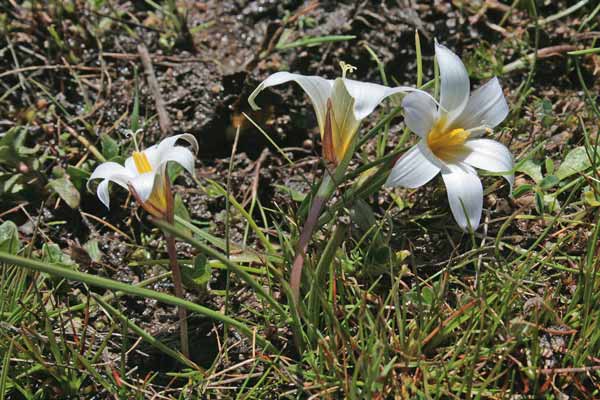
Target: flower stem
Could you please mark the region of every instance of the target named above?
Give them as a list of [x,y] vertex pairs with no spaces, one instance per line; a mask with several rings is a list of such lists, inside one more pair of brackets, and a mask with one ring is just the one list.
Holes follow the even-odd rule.
[[313,200],[311,206],[309,213],[302,230],[297,246],[296,254],[293,262],[291,271],[290,284],[295,302],[297,303],[299,300],[302,271],[305,257],[308,246],[323,206],[329,198],[329,196],[324,197],[317,194]]
[[303,267],[306,254],[310,240],[319,220],[319,217],[324,206],[330,198],[343,178],[356,146],[356,140],[353,139],[344,157],[334,171],[326,170],[325,175],[311,203],[310,209],[300,235],[296,248],[296,252],[292,266],[290,280],[290,285],[292,292],[294,302],[298,305],[300,294],[300,287]]
[[[184,295],[181,271],[178,263],[177,256],[176,245],[174,236],[165,232],[167,248],[175,291],[175,295],[184,300]],[[188,331],[187,310],[179,305],[178,309],[181,351],[186,358],[190,359],[188,335]],[[164,179],[164,184],[166,193],[167,205],[165,220],[170,224],[174,224],[174,199],[168,175],[165,170]]]
[[[184,299],[181,271],[177,261],[177,257],[175,245],[175,238],[170,235],[166,236],[168,255],[169,253],[170,264],[175,291],[175,295],[180,298]],[[178,314],[180,322],[180,333],[181,351],[186,358],[190,357],[189,351],[188,330],[187,311],[184,307],[178,306]]]

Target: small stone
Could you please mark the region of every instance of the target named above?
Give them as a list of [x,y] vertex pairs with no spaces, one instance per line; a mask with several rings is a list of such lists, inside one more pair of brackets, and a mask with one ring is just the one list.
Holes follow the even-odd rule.
[[39,110],[45,109],[47,107],[48,103],[47,99],[41,98],[36,101],[36,108]]

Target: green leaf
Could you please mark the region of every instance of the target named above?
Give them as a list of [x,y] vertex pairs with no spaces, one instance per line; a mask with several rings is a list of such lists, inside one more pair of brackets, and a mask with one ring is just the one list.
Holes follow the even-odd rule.
[[1,180],[0,189],[0,193],[16,194],[24,189],[24,185],[21,183],[25,176],[19,173],[15,174],[5,173],[7,174],[0,174],[0,182]]
[[184,169],[179,163],[173,162],[171,162],[167,164],[167,171],[171,184],[174,184],[175,181],[184,170]]
[[306,194],[287,186],[278,184],[274,184],[274,187],[286,193],[290,196],[292,200],[297,202],[301,202],[306,198]]
[[543,198],[545,208],[547,212],[552,213],[556,212],[556,211],[560,210],[560,202],[559,202],[554,194],[545,194]]
[[435,295],[430,287],[424,287],[421,294],[423,302],[428,305],[430,305],[434,302]]
[[139,96],[138,77],[137,66],[134,70],[135,90],[134,102],[132,111],[130,119],[130,124],[131,130],[134,134],[138,131],[139,127]]
[[91,260],[95,262],[99,262],[100,261],[102,257],[102,253],[99,248],[98,241],[94,239],[87,241],[83,246],[83,247],[86,251],[90,257]]
[[0,137],[0,163],[14,167],[16,167],[20,161],[25,161],[38,151],[39,147],[37,144],[34,148],[29,148],[24,145],[27,132],[25,129],[19,128],[12,128],[6,132],[3,136]]
[[538,191],[536,191],[535,196],[535,204],[538,214],[543,215],[544,213],[544,202],[543,195]]
[[174,197],[174,211],[175,215],[181,218],[186,221],[191,221],[191,218],[186,206],[185,205],[179,193],[177,193]]
[[549,174],[553,174],[555,169],[554,163],[552,159],[550,158],[546,158],[545,163],[546,173]]
[[517,198],[532,190],[533,189],[533,185],[529,184],[523,184],[513,190],[513,197],[516,198]]
[[53,243],[45,243],[42,247],[42,261],[48,263],[64,267],[75,270],[77,269],[77,264],[72,260],[70,256],[62,252],[62,251],[58,245]]
[[20,248],[20,244],[17,226],[11,221],[6,221],[0,225],[0,250],[12,254],[17,254]]
[[547,190],[553,187],[559,183],[560,181],[556,176],[552,175],[547,175],[549,176],[544,177],[540,183],[539,184],[540,188],[544,190]]
[[199,255],[193,258],[193,266],[182,266],[182,275],[184,283],[187,287],[199,289],[199,290],[203,291],[207,289],[207,285],[211,277],[211,270],[210,266],[207,262],[207,257],[203,255]]
[[107,160],[111,160],[119,155],[119,146],[117,142],[113,138],[106,134],[101,134],[100,138],[102,150],[102,154]]
[[531,159],[524,162],[518,167],[517,171],[524,173],[533,179],[538,184],[543,178],[541,170],[541,166],[537,164]]
[[555,175],[557,176],[559,180],[563,180],[568,177],[583,171],[590,167],[591,163],[588,157],[585,147],[581,146],[573,149],[568,153],[564,161],[560,165]]
[[69,179],[66,178],[52,179],[48,184],[49,188],[51,189],[59,195],[61,199],[63,199],[68,206],[74,209],[78,207],[80,203],[80,193]]
[[90,174],[89,172],[80,168],[72,166],[67,166],[66,172],[69,176],[72,182],[79,191],[84,189]]
[[592,207],[600,207],[600,202],[596,197],[596,196],[592,190],[588,190],[583,193],[583,198],[586,204],[587,204]]

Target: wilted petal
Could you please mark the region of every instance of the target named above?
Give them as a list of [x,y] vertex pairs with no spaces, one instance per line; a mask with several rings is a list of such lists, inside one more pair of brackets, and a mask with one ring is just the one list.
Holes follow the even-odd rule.
[[106,162],[97,166],[88,180],[88,186],[91,180],[98,179],[104,179],[112,181],[116,183],[125,188],[127,188],[127,181],[131,176],[130,172],[126,168],[119,164],[114,162]]
[[439,67],[441,83],[440,92],[440,104],[448,113],[448,122],[450,125],[452,121],[461,114],[466,105],[469,98],[470,88],[470,83],[467,71],[459,57],[444,46],[436,43],[435,48],[436,57]]
[[405,123],[410,130],[424,139],[434,126],[437,115],[437,106],[431,96],[428,95],[422,92],[416,92],[408,94],[401,103],[404,110]]
[[501,172],[510,172],[504,176],[509,183],[511,192],[514,182],[514,174],[512,171],[514,167],[514,163],[512,155],[508,148],[499,142],[489,139],[473,139],[465,142],[464,145],[469,151],[462,161],[476,168],[496,173]]
[[[453,122],[453,126],[459,128],[467,129],[479,127],[483,125],[492,128],[501,123],[507,116],[509,112],[508,106],[498,79],[495,77],[472,93],[465,108],[459,117]],[[484,133],[481,130],[479,134],[475,133],[476,137]]]
[[442,176],[446,187],[449,204],[455,220],[460,227],[465,231],[469,229],[469,225],[475,231],[479,225],[482,211],[483,199],[483,190],[481,182],[475,171],[470,166],[462,164],[448,164],[448,172],[442,172]]
[[313,105],[321,132],[323,131],[325,117],[327,110],[327,100],[331,94],[333,82],[317,76],[308,76],[286,72],[277,72],[266,79],[249,95],[248,102],[255,111],[261,108],[257,106],[254,100],[259,93],[266,88],[285,83],[290,81],[294,81],[299,84],[309,97]]
[[150,172],[139,175],[131,180],[129,182],[142,202],[146,202],[150,196],[152,192],[154,185],[155,181],[155,177],[158,176],[155,172]]
[[393,187],[400,186],[410,188],[417,188],[427,183],[440,172],[440,167],[438,162],[434,160],[432,155],[428,152],[426,147],[422,142],[412,148],[399,159],[394,166],[384,186]]
[[373,112],[376,107],[388,96],[399,93],[406,93],[416,89],[401,86],[392,88],[374,83],[364,82],[348,79],[342,79],[350,95],[355,99],[354,110],[354,115],[357,120],[361,120]]

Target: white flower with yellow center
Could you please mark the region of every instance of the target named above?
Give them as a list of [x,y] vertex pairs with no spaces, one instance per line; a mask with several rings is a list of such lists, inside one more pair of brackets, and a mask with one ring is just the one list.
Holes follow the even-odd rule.
[[[126,159],[124,166],[114,162],[105,162],[96,167],[89,179],[88,183],[96,179],[102,179],[97,188],[97,196],[108,209],[110,204],[108,186],[111,181],[130,191],[147,211],[158,218],[164,216],[167,209],[169,183],[166,176],[166,168],[169,161],[173,161],[179,164],[192,175],[194,171],[194,158],[199,146],[196,140],[191,134],[181,134],[164,139],[158,144],[152,146],[142,151],[137,150],[133,152],[132,156]],[[184,140],[190,144],[192,151],[185,147],[176,145],[177,140]]]
[[253,91],[248,100],[254,111],[259,109],[254,100],[257,95],[266,88],[292,81],[296,82],[307,94],[313,105],[320,131],[325,159],[337,164],[343,159],[363,119],[373,112],[376,107],[388,96],[398,93],[404,93],[417,90],[409,87],[398,87],[392,88],[377,84],[352,80],[345,77],[347,71],[351,71],[356,68],[341,62],[342,72],[342,77],[334,80],[328,80],[318,76],[308,76],[286,72],[278,72],[271,75],[266,79]]
[[464,231],[470,226],[473,230],[477,229],[481,218],[483,199],[483,188],[475,168],[503,174],[512,188],[514,177],[513,170],[514,162],[510,151],[502,144],[493,140],[481,138],[483,134],[488,133],[505,119],[509,111],[505,98],[498,80],[494,78],[470,94],[470,81],[465,67],[460,58],[444,46],[436,43],[435,53],[439,68],[441,82],[439,108],[432,98],[417,92],[407,95],[403,100],[406,126],[421,138],[420,142],[405,154],[396,162],[386,183],[390,187],[400,186],[414,188],[424,185],[441,172],[447,191],[450,208],[457,223]]

